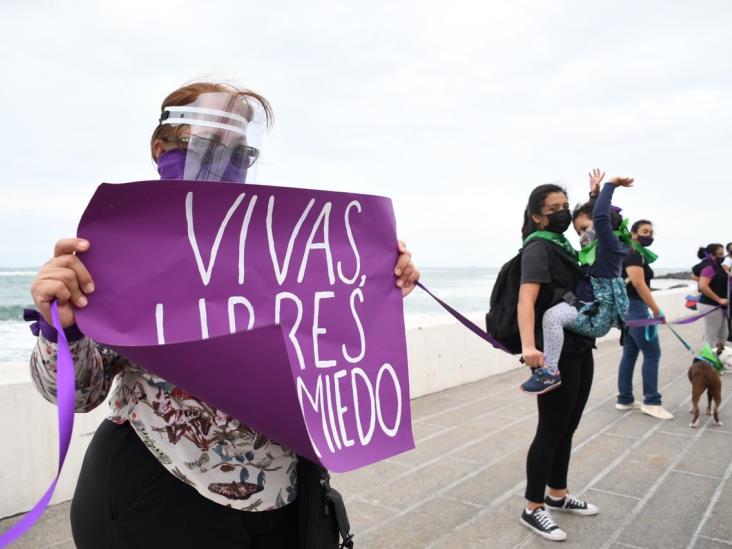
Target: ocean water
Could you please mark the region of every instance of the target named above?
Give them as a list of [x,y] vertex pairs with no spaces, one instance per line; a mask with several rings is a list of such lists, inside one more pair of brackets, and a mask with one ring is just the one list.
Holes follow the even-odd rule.
[[[22,268],[0,269],[0,363],[26,362],[35,342],[27,323],[23,321],[23,308],[33,306],[29,290],[31,282],[36,273],[34,269]],[[482,315],[488,310],[491,292],[499,268],[423,268],[421,282],[434,293],[467,316]],[[448,313],[418,287],[405,301],[405,320],[408,328],[427,325],[451,322],[452,318]],[[685,283],[685,281],[657,279],[653,281],[653,288],[662,289]],[[679,271],[685,269],[662,269],[658,268],[656,274]]]

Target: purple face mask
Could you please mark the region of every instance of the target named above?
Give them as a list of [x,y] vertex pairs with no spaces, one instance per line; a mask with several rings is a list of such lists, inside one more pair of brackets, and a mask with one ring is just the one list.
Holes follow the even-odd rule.
[[650,247],[654,241],[654,239],[652,236],[640,235],[639,235],[637,240],[642,246],[646,247]]
[[179,149],[172,149],[163,153],[158,159],[158,172],[162,179],[179,180],[184,178],[184,173],[186,154],[185,152]]
[[[172,149],[163,153],[158,159],[158,172],[162,179],[166,179],[177,180],[184,179],[186,159],[186,152],[179,149]],[[243,166],[237,166],[229,161],[220,176],[213,170],[210,164],[201,164],[199,172],[199,176],[192,179],[207,180],[241,183],[245,182],[247,174],[247,168]]]

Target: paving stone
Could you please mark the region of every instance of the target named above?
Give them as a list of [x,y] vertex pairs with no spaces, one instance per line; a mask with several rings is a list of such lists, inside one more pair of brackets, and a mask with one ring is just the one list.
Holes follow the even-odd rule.
[[470,478],[464,479],[446,492],[446,496],[471,503],[484,506],[490,505],[494,500],[525,480],[525,470],[526,448],[520,448],[509,453],[499,461]]
[[[574,444],[576,445],[603,430],[619,418],[616,414],[609,414],[594,412],[590,412],[583,415],[577,430],[573,438]],[[606,429],[609,431],[612,429]]]
[[413,418],[420,418],[428,422],[430,417],[449,409],[464,405],[464,401],[457,399],[450,398],[445,395],[446,391],[425,396],[412,400],[410,404],[411,413]]
[[580,448],[573,451],[569,467],[568,482],[570,490],[577,492],[586,485],[601,471],[614,460],[632,444],[634,440],[599,434],[596,438],[589,440]]
[[372,489],[376,486],[386,484],[396,477],[409,471],[409,467],[402,465],[391,460],[387,460],[346,473],[336,473],[332,474],[332,484],[346,499]]
[[378,484],[372,489],[361,494],[361,499],[379,503],[388,507],[396,507],[400,509],[404,509],[416,504],[425,499],[433,496],[440,490],[464,476],[475,468],[475,464],[448,456],[426,467],[392,480],[387,484]]
[[513,547],[524,539],[527,531],[519,525],[519,517],[525,503],[522,497],[512,496],[505,503],[498,506],[473,518],[467,523],[443,536],[431,546],[435,549],[466,549],[507,548]]
[[732,479],[728,479],[725,484],[718,500],[707,519],[700,533],[705,536],[725,540],[732,545],[732,520],[730,520],[730,511],[732,508]]
[[715,480],[685,475],[672,472],[619,537],[618,541],[653,549],[665,549],[686,547],[704,514],[711,497],[719,483]]
[[449,426],[458,426],[472,421],[477,417],[482,417],[489,413],[494,412],[500,409],[504,409],[514,400],[507,397],[492,397],[488,398],[481,398],[475,401],[467,403],[462,407],[433,416],[429,420],[430,422],[438,425]]
[[597,488],[642,498],[648,490],[669,465],[675,454],[690,442],[671,435],[656,434],[636,448],[632,450],[626,458],[603,479],[596,484]]
[[432,436],[436,433],[447,429],[445,426],[427,422],[413,420],[412,425],[412,430],[415,442],[418,442]]
[[413,548],[425,547],[431,542],[477,514],[479,509],[457,502],[439,498],[426,503],[419,508],[395,519],[358,539],[357,541],[359,549],[380,549]]
[[694,446],[691,452],[683,458],[676,468],[680,470],[714,476],[722,477],[732,460],[732,435],[715,431],[715,427],[711,424],[700,437],[694,441]]
[[395,510],[386,508],[375,502],[357,498],[347,502],[347,510],[349,521],[352,526],[352,533],[357,537],[361,531],[374,527],[395,515]]
[[698,538],[692,549],[730,549],[730,542],[725,543],[724,541],[711,539],[702,538]]

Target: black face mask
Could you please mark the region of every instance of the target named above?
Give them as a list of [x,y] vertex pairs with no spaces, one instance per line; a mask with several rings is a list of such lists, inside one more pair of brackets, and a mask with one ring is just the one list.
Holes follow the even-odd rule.
[[721,257],[715,257],[715,260],[718,265],[722,265],[724,263],[725,257],[723,256]]
[[638,237],[638,241],[641,245],[645,247],[649,247],[653,244],[654,240],[654,237],[650,236],[643,235],[639,235]]
[[567,209],[563,209],[548,215],[547,214],[548,224],[544,229],[545,230],[557,233],[562,234],[568,229],[572,221],[570,211]]

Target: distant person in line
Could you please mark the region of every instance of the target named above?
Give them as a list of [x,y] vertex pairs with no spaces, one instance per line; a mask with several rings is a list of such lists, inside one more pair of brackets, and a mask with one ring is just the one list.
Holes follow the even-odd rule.
[[722,266],[728,273],[732,273],[732,242],[726,244],[726,255],[722,264]]
[[703,317],[704,325],[704,333],[703,340],[713,348],[720,344],[725,344],[729,334],[727,318],[729,273],[723,267],[725,256],[722,244],[715,243],[699,248],[697,255],[701,260],[699,276],[699,288],[701,295],[699,302],[700,314],[716,309]]
[[[562,375],[562,384],[556,390],[537,396],[538,424],[535,436],[528,452],[526,465],[527,481],[525,494],[527,504],[520,517],[520,523],[543,538],[558,541],[566,539],[567,535],[555,522],[548,510],[574,513],[581,515],[594,515],[599,512],[597,507],[570,494],[567,482],[573,435],[578,426],[590,392],[594,370],[593,354],[594,338],[586,337],[567,331],[558,365]],[[531,192],[524,214],[522,237],[525,241],[532,233],[539,231],[550,234],[549,238],[535,238],[525,246],[521,254],[521,274],[517,313],[523,358],[527,366],[534,368],[544,366],[544,355],[540,349],[540,320],[547,309],[561,300],[561,296],[569,289],[574,289],[583,275],[571,246],[563,235],[572,223],[566,191],[557,185],[547,184],[536,188]]]
[[[612,210],[612,196],[617,187],[631,187],[634,179],[615,177],[599,189],[605,173],[595,168],[590,174],[590,200],[573,211],[573,225],[580,238],[582,249],[579,254],[580,263],[590,278],[580,278],[578,286],[568,291],[560,302],[548,309],[542,317],[542,325],[544,348],[544,368],[534,368],[530,378],[520,387],[525,393],[539,395],[561,386],[561,372],[558,365],[564,342],[564,329],[590,337],[600,337],[606,335],[612,327],[620,327],[628,308],[628,299],[621,274],[624,259],[629,249],[620,241],[619,232],[622,220],[618,212]],[[540,232],[535,232],[527,238],[540,236]]]
[[[661,352],[657,325],[647,327],[625,328],[622,339],[623,351],[618,373],[618,392],[616,409],[621,410],[639,409],[645,414],[660,419],[673,419],[673,415],[662,406],[662,397],[658,390],[658,375]],[[635,222],[631,228],[631,238],[636,243],[623,261],[625,278],[629,280],[626,286],[629,303],[629,307],[626,319],[644,319],[650,316],[657,318],[663,316],[651,292],[650,284],[655,274],[649,264],[658,257],[648,249],[654,241],[653,225],[650,221],[643,219]],[[634,400],[633,391],[633,374],[638,355],[643,352],[642,377],[644,399],[642,404]]]
[[[723,263],[723,267],[732,277],[732,242],[726,244],[726,250],[727,254]],[[730,314],[729,304],[728,303],[727,320],[728,335],[727,340],[728,342],[732,342],[732,314]],[[728,298],[729,300],[729,293]]]

